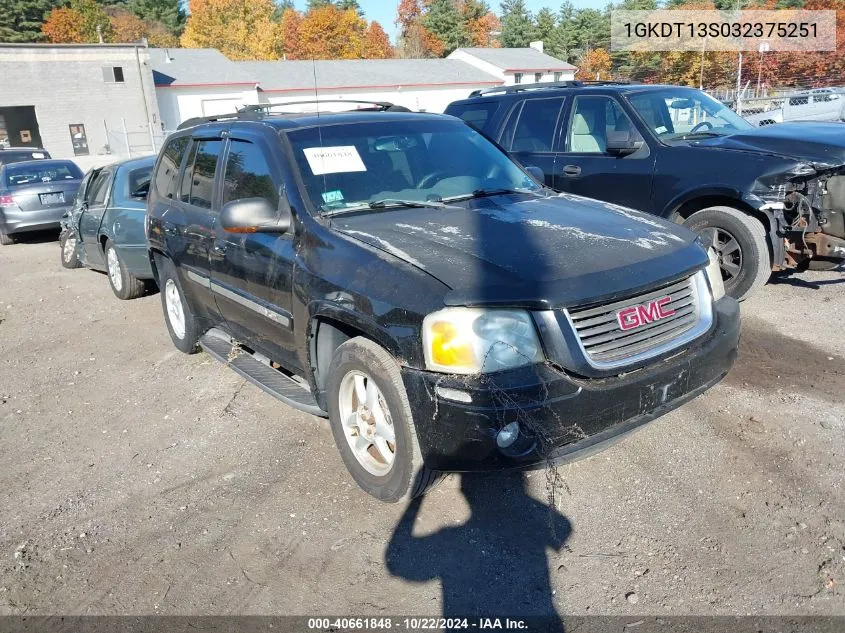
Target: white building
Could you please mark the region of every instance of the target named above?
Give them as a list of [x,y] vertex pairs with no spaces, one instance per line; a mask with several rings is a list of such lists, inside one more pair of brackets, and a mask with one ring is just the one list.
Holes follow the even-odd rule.
[[[547,81],[573,79],[577,68],[531,48],[514,49],[459,49],[446,59],[416,59],[235,62],[213,49],[149,49],[163,129],[169,131],[188,118],[234,112],[243,105],[285,103],[294,101],[333,100],[386,101],[418,111],[442,112],[450,102],[467,97],[472,91],[520,82]],[[316,110],[316,105],[302,105],[302,110]]]
[[534,42],[530,48],[459,48],[449,55],[448,59],[462,61],[500,79],[504,85],[574,80],[577,67],[545,54],[542,42]]

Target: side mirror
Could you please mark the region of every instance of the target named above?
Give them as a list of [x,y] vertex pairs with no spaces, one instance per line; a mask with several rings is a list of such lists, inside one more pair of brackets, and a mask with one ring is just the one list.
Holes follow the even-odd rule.
[[539,167],[531,165],[533,166],[526,166],[525,171],[540,184],[545,184],[545,174],[543,170]]
[[220,214],[220,224],[227,231],[233,233],[274,233],[281,234],[290,230],[292,215],[289,208],[283,203],[280,209],[274,208],[272,204],[264,198],[257,197],[234,200],[227,203],[222,207]]
[[130,196],[134,198],[142,199],[146,199],[148,197],[150,186],[150,181],[147,181],[135,190],[131,192]]
[[631,154],[642,148],[644,144],[642,138],[634,132],[630,131],[615,131],[607,133],[606,152],[613,155],[622,156]]

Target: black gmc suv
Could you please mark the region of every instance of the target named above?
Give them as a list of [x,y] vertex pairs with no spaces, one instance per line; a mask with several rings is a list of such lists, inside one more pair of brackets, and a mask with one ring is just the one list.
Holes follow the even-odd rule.
[[161,292],[166,324],[175,345],[187,354],[201,348],[271,394],[297,409],[329,418],[337,446],[356,483],[375,497],[392,502],[420,494],[443,472],[529,467],[582,455],[695,397],[725,377],[735,358],[739,332],[738,303],[725,295],[715,253],[683,227],[619,206],[556,193],[544,187],[475,129],[450,116],[399,112],[382,103],[365,111],[296,115],[257,109],[227,118],[192,121],[171,136],[158,157],[149,196],[147,231],[150,257]]
[[520,85],[477,91],[467,99],[449,104],[445,113],[460,117],[502,146],[521,164],[542,169],[546,184],[555,189],[631,207],[681,223],[709,239],[717,250],[727,294],[743,300],[768,281],[772,270],[828,269],[845,261],[845,129],[840,123],[792,123],[756,128],[701,90],[683,87],[578,81]]

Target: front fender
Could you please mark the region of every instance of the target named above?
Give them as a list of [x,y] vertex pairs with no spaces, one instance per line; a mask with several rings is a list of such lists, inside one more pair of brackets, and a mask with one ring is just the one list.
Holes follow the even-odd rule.
[[322,318],[340,323],[358,331],[383,347],[394,356],[401,365],[407,365],[407,360],[403,348],[398,339],[391,334],[389,330],[363,314],[355,311],[331,300],[322,299],[311,301],[307,306],[309,318],[308,323],[308,338],[312,334],[310,330],[315,320]]
[[677,195],[666,206],[662,215],[663,217],[670,218],[682,207],[689,202],[698,199],[708,197],[716,197],[733,199],[740,203],[744,201],[745,192],[733,187],[722,185],[704,185],[686,190]]

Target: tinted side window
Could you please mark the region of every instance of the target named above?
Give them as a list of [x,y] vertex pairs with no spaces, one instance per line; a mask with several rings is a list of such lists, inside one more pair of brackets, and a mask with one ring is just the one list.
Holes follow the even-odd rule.
[[500,102],[496,101],[488,101],[486,102],[477,102],[465,104],[461,104],[450,108],[448,114],[459,117],[471,126],[483,132],[488,122],[493,120],[494,115],[500,107]]
[[278,206],[279,199],[277,191],[270,174],[270,169],[264,154],[259,147],[247,141],[232,139],[226,164],[222,204],[237,199],[260,197],[267,199],[274,207]]
[[513,132],[513,135],[509,149],[516,152],[545,152],[552,151],[554,144],[554,138],[560,113],[564,102],[564,98],[550,98],[546,99],[531,99],[524,102]]
[[162,153],[155,177],[155,186],[160,196],[176,197],[176,183],[183,156],[188,144],[188,138],[183,137],[174,139],[168,142]]
[[181,199],[194,206],[208,209],[212,208],[212,202],[214,186],[214,177],[218,160],[223,144],[221,140],[201,140],[194,143],[183,178],[180,195]]

